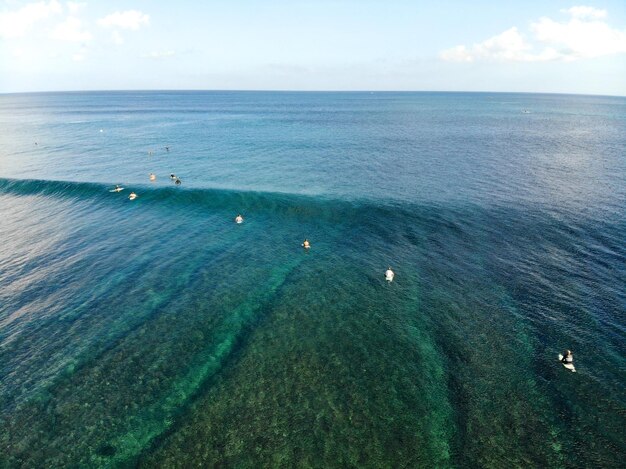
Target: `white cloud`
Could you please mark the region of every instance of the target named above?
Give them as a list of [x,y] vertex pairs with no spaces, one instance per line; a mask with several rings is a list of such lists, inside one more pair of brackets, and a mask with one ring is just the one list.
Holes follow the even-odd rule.
[[120,33],[116,30],[114,30],[111,35],[112,40],[114,44],[118,45],[122,45],[124,42],[124,40]]
[[593,58],[608,55],[612,55],[626,52],[626,31],[622,31],[612,28],[603,21],[584,21],[576,18],[566,23],[559,23],[547,18],[541,18],[538,22],[532,23],[531,28],[537,40],[545,44],[550,45],[560,51],[562,60],[575,60],[583,58]]
[[558,60],[569,61],[626,53],[626,31],[612,28],[602,20],[606,15],[606,11],[583,6],[577,6],[564,11],[571,17],[566,21],[560,22],[544,17],[530,24],[532,39],[529,40],[514,27],[482,42],[469,46],[461,45],[441,52],[440,57],[445,61],[471,62],[479,60],[529,62],[541,62]]
[[154,51],[148,54],[144,54],[141,58],[158,59],[162,59],[174,56],[175,55],[175,51],[164,51],[160,52]]
[[607,11],[593,8],[588,6],[575,6],[565,10],[561,10],[562,12],[570,14],[573,18],[577,18],[581,19],[588,18],[599,19],[607,17]]
[[66,2],[66,5],[70,14],[70,15],[74,15],[78,13],[81,10],[86,7],[87,3],[83,2],[75,2],[70,1]]
[[440,56],[445,60],[454,61],[471,62],[482,59],[507,60],[515,60],[520,61],[527,60],[528,52],[531,47],[524,39],[515,26],[502,33],[470,47],[462,45],[443,51]]
[[62,12],[62,6],[57,0],[51,0],[48,2],[42,1],[40,2],[30,3],[15,11],[8,11],[0,13],[0,37],[9,38],[17,38],[22,37],[31,30],[36,23],[47,18],[52,15],[57,14]]
[[57,25],[52,31],[50,37],[57,40],[75,42],[83,42],[91,40],[92,36],[89,31],[82,29],[83,25],[81,20],[72,16],[68,16],[65,21]]
[[115,12],[97,21],[101,26],[109,28],[114,28],[134,30],[138,30],[141,26],[149,24],[149,15],[145,14],[140,11],[134,10],[129,10],[121,12]]

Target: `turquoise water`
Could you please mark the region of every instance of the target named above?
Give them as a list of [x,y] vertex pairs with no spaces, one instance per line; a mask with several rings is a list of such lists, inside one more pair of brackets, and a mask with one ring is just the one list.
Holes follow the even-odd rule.
[[[0,95],[0,467],[620,467],[626,454],[625,358],[626,263],[626,98],[514,94],[384,93],[120,92]],[[555,357],[567,347],[574,352],[577,374],[566,371]],[[388,264],[397,273],[393,284],[383,280]],[[176,188],[168,177],[175,172],[184,182]],[[117,182],[127,188],[119,194],[108,191]],[[312,243],[309,253],[299,246],[305,237]],[[238,212],[246,218],[242,225],[232,222]],[[131,190],[140,196],[132,202],[126,198]]]

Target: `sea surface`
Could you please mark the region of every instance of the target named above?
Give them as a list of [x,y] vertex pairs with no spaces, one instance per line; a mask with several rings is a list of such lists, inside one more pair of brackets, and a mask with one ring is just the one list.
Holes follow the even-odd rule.
[[[626,97],[477,93],[301,93],[195,92],[103,92],[0,95],[0,468],[230,467],[405,468],[623,468],[626,444]],[[565,349],[573,350],[576,374],[562,367],[556,356]],[[396,272],[392,284],[383,279],[388,265]],[[169,179],[172,172],[183,181],[178,187]],[[126,188],[120,193],[108,192],[116,183]],[[305,237],[312,243],[309,252],[300,247]],[[246,218],[242,225],[233,223],[238,212]]]

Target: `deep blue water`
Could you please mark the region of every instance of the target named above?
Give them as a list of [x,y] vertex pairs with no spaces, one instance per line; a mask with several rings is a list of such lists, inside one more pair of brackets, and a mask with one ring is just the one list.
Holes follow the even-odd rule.
[[[0,96],[0,467],[586,467],[619,467],[626,455],[626,98],[558,95],[455,93],[92,92]],[[560,366],[556,355],[569,347],[574,353],[576,374]],[[383,279],[388,265],[397,273],[392,284]],[[299,246],[305,237],[312,243],[309,253]],[[109,193],[114,183],[126,187],[122,193]],[[178,187],[168,178],[172,172],[183,180]],[[240,226],[232,221],[238,212],[246,218]]]

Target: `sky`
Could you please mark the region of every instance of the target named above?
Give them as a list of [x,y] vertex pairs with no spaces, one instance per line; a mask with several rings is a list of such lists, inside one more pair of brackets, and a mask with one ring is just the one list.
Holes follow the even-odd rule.
[[26,1],[0,0],[0,93],[39,91],[171,89],[245,90],[497,91],[593,94],[626,96],[626,0],[593,1],[589,0],[457,1],[290,0],[280,1],[238,0],[194,2],[190,1],[120,0],[73,2],[57,0]]

